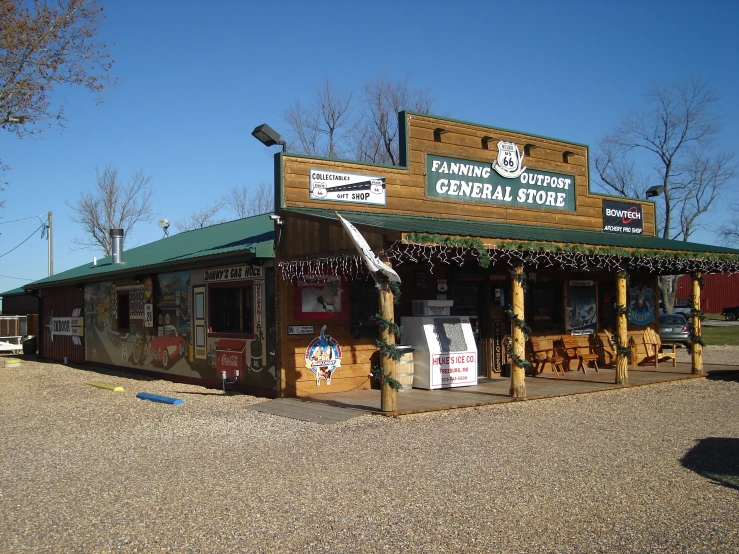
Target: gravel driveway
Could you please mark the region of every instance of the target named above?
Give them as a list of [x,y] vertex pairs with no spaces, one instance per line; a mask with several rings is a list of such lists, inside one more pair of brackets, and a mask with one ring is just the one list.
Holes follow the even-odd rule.
[[[372,552],[573,552],[739,552],[739,381],[700,379],[589,394],[395,418],[368,415],[327,427],[243,409],[261,399],[122,374],[103,375],[60,365],[27,361],[17,368],[0,368],[0,552]],[[137,400],[139,390],[184,398],[180,407]],[[122,385],[125,392],[111,392],[84,385],[91,379]],[[706,362],[724,363],[715,347],[707,349]],[[736,360],[737,348],[722,354]]]

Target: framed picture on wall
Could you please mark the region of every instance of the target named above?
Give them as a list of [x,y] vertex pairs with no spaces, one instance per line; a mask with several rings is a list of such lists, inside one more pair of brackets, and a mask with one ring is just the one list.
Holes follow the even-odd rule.
[[301,278],[295,288],[295,318],[300,319],[309,319],[328,320],[349,318],[349,301],[346,281],[343,277],[332,275],[308,275]]
[[567,320],[566,331],[575,334],[589,334],[595,332],[597,323],[596,285],[590,280],[569,280],[567,286],[566,292],[567,310]]
[[654,292],[650,283],[639,279],[634,279],[631,283],[628,291],[629,295],[629,323],[637,325],[646,325],[652,322],[655,318],[655,313]]

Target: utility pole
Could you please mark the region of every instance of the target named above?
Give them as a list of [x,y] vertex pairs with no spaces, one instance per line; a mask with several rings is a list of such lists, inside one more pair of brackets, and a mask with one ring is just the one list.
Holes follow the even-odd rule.
[[53,251],[52,228],[52,213],[50,210],[48,213],[47,230],[48,234],[47,238],[48,242],[48,275],[51,276],[53,275]]

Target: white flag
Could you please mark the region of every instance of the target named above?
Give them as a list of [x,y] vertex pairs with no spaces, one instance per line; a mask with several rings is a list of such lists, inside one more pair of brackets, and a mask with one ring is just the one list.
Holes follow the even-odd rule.
[[359,231],[355,228],[353,224],[344,219],[338,212],[335,212],[351,239],[369,271],[373,274],[379,271],[383,273],[390,281],[401,282],[400,278],[396,272],[377,257]]

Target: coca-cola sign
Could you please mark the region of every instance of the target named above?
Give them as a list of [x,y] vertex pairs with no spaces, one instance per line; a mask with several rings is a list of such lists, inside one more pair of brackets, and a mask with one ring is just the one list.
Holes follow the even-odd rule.
[[220,371],[226,370],[227,371],[236,369],[243,370],[243,352],[223,351],[217,353],[217,369]]

